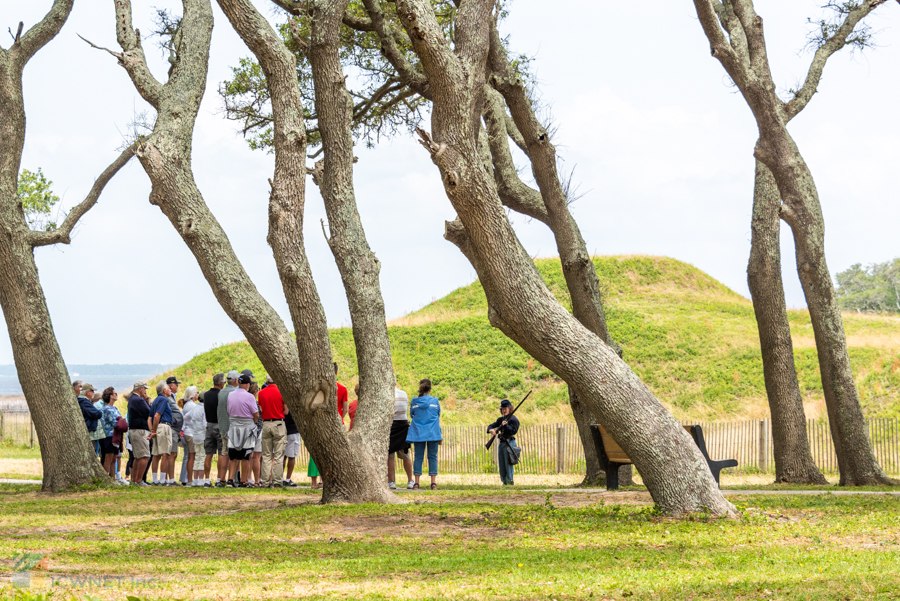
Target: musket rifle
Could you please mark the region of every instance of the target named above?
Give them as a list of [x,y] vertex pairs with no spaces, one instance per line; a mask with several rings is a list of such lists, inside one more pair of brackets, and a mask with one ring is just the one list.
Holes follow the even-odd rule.
[[[532,388],[526,395],[518,405],[513,409],[502,423],[501,422],[500,429],[507,424],[510,417],[512,417],[518,409],[525,401],[530,395],[533,390]],[[489,450],[493,444],[497,434],[494,434],[486,444],[485,448]]]

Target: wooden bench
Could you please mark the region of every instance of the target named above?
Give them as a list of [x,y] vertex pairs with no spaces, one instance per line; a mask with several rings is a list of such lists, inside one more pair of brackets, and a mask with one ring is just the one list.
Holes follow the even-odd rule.
[[[601,426],[597,424],[591,424],[591,430],[593,439],[601,465],[606,473],[607,490],[615,490],[619,489],[618,476],[618,468],[622,465],[633,464],[631,460],[610,434]],[[683,426],[700,450],[706,461],[712,475],[718,486],[720,471],[725,468],[738,466],[738,461],[734,459],[722,460],[712,460],[707,450],[702,430],[699,425]]]

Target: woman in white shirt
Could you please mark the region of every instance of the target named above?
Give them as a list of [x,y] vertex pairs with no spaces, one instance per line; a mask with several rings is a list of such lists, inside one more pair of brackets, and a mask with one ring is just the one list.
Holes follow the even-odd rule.
[[197,405],[197,400],[199,396],[199,392],[197,386],[190,386],[186,388],[182,401],[178,404],[182,405],[182,411],[184,419],[183,428],[185,451],[185,480],[191,479],[191,486],[196,486],[196,478],[189,478],[193,476],[197,445],[194,444],[194,432],[202,432],[205,437],[205,427],[200,429],[201,424],[196,423]]

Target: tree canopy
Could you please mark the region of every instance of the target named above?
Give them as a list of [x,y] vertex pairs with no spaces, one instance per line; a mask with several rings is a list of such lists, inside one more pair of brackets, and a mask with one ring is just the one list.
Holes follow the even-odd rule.
[[900,258],[896,258],[891,261],[880,263],[875,263],[865,267],[858,263],[853,265],[848,269],[836,275],[839,302],[842,309],[862,312],[883,313],[887,312],[896,313],[900,312]]
[[52,191],[51,187],[53,182],[47,179],[40,167],[35,173],[27,169],[22,169],[19,176],[17,192],[29,226],[32,230],[45,231],[54,231],[57,227],[56,221],[51,215],[54,207],[61,200]]

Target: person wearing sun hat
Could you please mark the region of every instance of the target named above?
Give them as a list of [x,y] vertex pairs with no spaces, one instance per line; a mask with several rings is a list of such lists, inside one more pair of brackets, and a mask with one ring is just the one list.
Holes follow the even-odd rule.
[[150,415],[150,405],[147,393],[147,384],[141,380],[134,384],[132,393],[128,397],[127,413],[128,419],[128,434],[131,445],[134,462],[131,472],[132,484],[142,486],[149,486],[143,479],[151,456],[149,419]]

